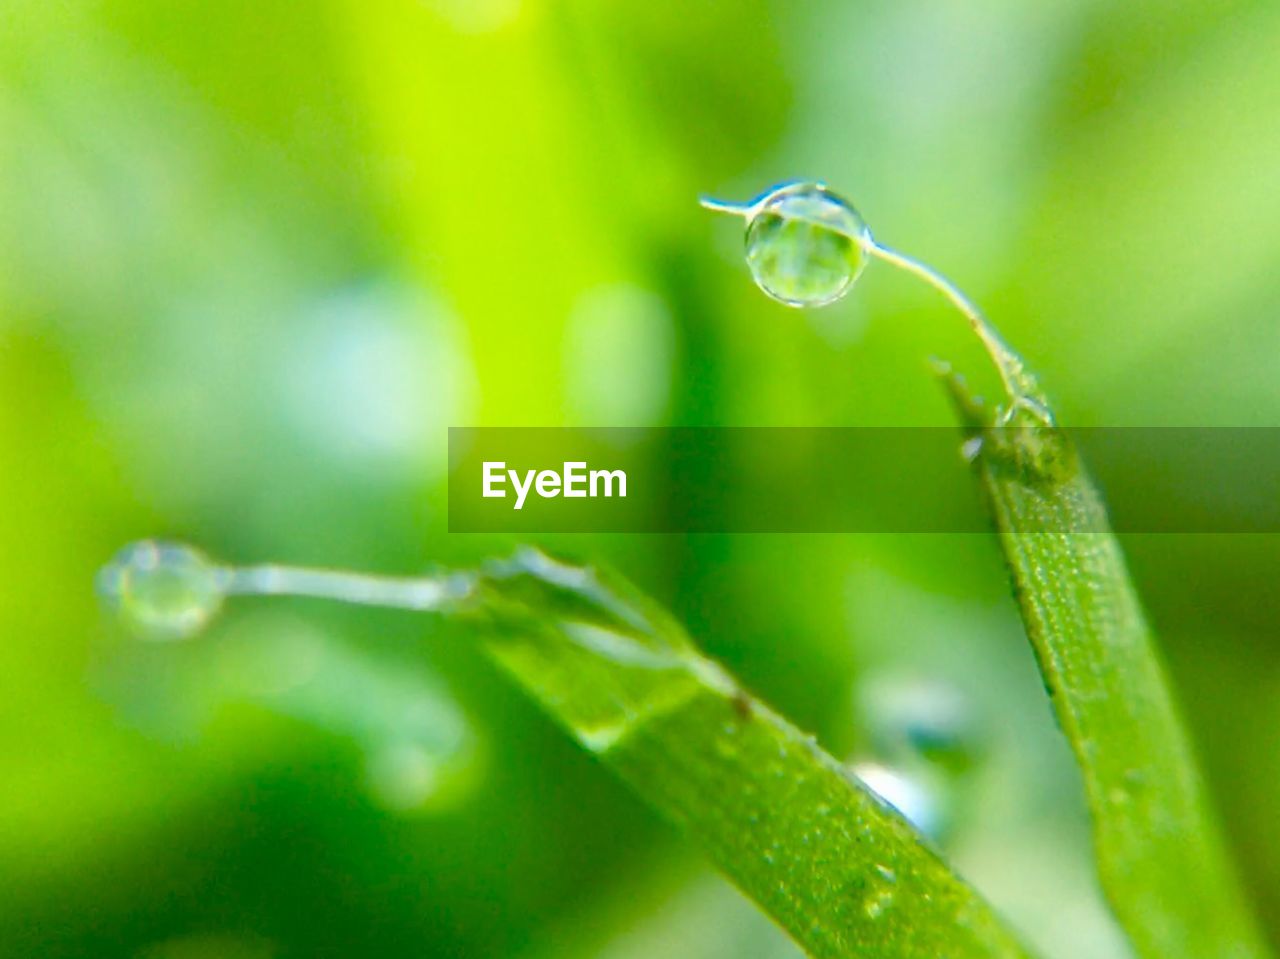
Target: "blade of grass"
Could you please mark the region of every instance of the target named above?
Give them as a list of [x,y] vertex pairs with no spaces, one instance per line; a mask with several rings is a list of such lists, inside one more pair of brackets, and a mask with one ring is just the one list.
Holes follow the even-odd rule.
[[572,733],[641,796],[703,846],[720,869],[816,959],[948,957],[954,959],[1027,955],[984,901],[949,869],[905,820],[866,789],[813,741],[745,692],[721,668],[698,653],[673,621],[622,583],[609,581],[598,571],[566,565],[527,550],[513,560],[490,565],[481,576],[479,597],[470,614],[481,617],[494,657]]
[[[968,435],[973,466],[987,498],[1019,607],[1057,716],[1081,769],[1093,825],[1095,850],[1102,888],[1139,954],[1150,959],[1248,959],[1269,955],[1247,906],[1211,811],[1204,785],[1150,631],[1098,492],[1065,433],[1041,419],[1017,416],[1006,427],[992,427],[992,417],[970,395],[960,378],[942,371]],[[1018,389],[1046,410],[1049,405],[1030,374],[1025,372]]]
[[677,624],[636,591],[592,568],[568,565],[530,548],[479,569],[408,578],[272,564],[228,566],[183,543],[147,540],[126,545],[99,572],[94,583],[101,597],[140,638],[169,642],[197,635],[230,596],[292,596],[436,613],[464,628],[528,691],[581,742],[644,798],[704,845],[720,868],[817,959],[873,955],[886,959],[945,955],[954,959],[1013,959],[1027,955],[977,894],[953,874],[909,823],[807,737],[744,692],[723,669],[698,653]]

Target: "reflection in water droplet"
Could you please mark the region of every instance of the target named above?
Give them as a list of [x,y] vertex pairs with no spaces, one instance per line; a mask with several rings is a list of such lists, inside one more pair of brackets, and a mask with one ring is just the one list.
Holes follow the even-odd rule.
[[872,245],[870,231],[862,217],[849,203],[817,182],[797,181],[780,185],[747,204],[736,205],[704,199],[706,207],[743,216],[747,219],[746,260],[757,285],[772,298],[794,307],[815,307],[830,304],[845,295],[861,273]]
[[125,546],[98,574],[97,589],[104,599],[115,607],[127,624],[145,638],[161,640],[185,639],[203,628],[221,605],[227,585],[227,572],[198,550],[181,544],[147,540]]
[[777,189],[763,200],[749,220],[746,238],[746,258],[754,279],[764,292],[789,306],[814,307],[835,302],[849,290],[865,265],[866,255],[863,244],[869,235],[865,222],[853,207],[824,187],[813,183],[796,183]]

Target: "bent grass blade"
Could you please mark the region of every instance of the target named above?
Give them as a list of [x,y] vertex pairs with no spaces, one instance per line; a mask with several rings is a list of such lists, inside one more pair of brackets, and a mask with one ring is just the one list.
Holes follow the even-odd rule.
[[636,792],[704,848],[722,871],[816,959],[948,957],[952,959],[1015,959],[1028,955],[983,899],[948,868],[915,829],[813,741],[745,692],[721,667],[701,655],[669,616],[622,582],[594,569],[570,565],[529,549],[473,572],[409,580],[279,566],[225,567],[180,544],[145,543],[126,548],[98,577],[105,598],[148,639],[190,639],[227,595],[300,595],[431,612],[472,628],[494,659],[578,740]]
[[719,666],[699,654],[670,618],[620,582],[610,582],[594,571],[565,566],[536,553],[527,553],[486,577],[484,610],[497,637],[491,648],[498,661],[582,742],[644,798],[703,847],[720,869],[816,959],[869,955],[883,957],[1008,957],[1028,955],[989,906],[947,867],[911,825],[852,777],[846,768],[765,705],[747,695]]

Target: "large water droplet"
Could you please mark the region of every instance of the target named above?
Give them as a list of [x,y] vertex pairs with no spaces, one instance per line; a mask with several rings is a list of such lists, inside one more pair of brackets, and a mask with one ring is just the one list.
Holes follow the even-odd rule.
[[225,593],[226,571],[198,550],[182,544],[147,540],[125,546],[97,575],[97,589],[101,596],[116,609],[129,626],[145,638],[160,640],[184,639],[200,631],[218,611]]
[[764,195],[749,207],[746,241],[746,261],[758,286],[772,298],[794,307],[816,307],[834,302],[847,293],[864,268],[870,232],[862,217],[851,205],[819,183],[799,182],[783,185]]

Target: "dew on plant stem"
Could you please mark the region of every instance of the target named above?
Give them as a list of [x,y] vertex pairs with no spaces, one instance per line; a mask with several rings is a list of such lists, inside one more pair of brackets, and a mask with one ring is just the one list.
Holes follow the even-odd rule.
[[146,540],[125,546],[97,575],[97,590],[106,602],[114,607],[128,626],[145,638],[159,640],[184,639],[200,631],[217,612],[226,594],[227,572],[198,550],[180,543]]
[[850,769],[851,774],[865,787],[898,812],[921,832],[936,841],[947,832],[949,812],[945,805],[944,796],[935,783],[923,776],[918,776],[874,762],[867,761],[854,764]]
[[794,307],[820,307],[840,300],[853,285],[872,256],[919,279],[937,290],[963,315],[997,369],[1009,401],[1000,411],[999,420],[1005,426],[1019,414],[1037,425],[1053,426],[1053,418],[1034,376],[981,311],[955,284],[927,264],[878,242],[855,207],[818,181],[798,180],[780,184],[745,204],[702,197],[701,205],[710,210],[740,216],[746,220],[746,259],[756,284],[770,297]]
[[354,604],[432,612],[466,600],[473,588],[473,575],[465,572],[415,577],[380,576],[341,570],[318,569],[274,564],[235,566],[220,565],[195,548],[180,543],[146,540],[127,545],[97,573],[96,588],[106,603],[115,608],[128,627],[146,639],[181,639],[190,637],[207,625],[228,596],[241,595],[310,597]]
[[[178,694],[185,706],[194,701],[195,711],[214,709],[220,702],[249,702],[352,740],[365,751],[367,789],[376,803],[395,813],[442,808],[467,793],[479,766],[478,742],[462,713],[449,697],[422,677],[409,677],[378,665],[378,660],[277,620],[248,618],[222,634],[215,659],[185,660],[215,666]],[[239,595],[307,597],[420,611],[450,610],[471,596],[473,576],[463,572],[415,577],[386,577],[346,571],[275,565],[232,566],[215,561],[199,550],[181,543],[147,540],[125,546],[98,572],[96,586],[104,601],[116,611],[127,628],[144,640],[187,640],[209,624],[227,598]],[[136,666],[157,661],[146,655],[132,660]]]
[[818,182],[798,181],[776,187],[751,202],[739,205],[704,199],[702,204],[708,208],[742,215],[746,220],[746,259],[756,284],[769,296],[791,307],[816,307],[833,303],[848,292],[864,268],[871,239],[869,229],[859,213],[850,204]]

